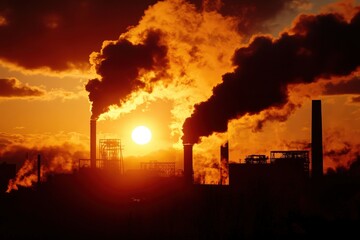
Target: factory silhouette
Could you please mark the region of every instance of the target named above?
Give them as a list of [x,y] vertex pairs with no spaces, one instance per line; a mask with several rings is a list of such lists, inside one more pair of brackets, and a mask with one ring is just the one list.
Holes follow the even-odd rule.
[[348,168],[323,175],[322,121],[320,100],[312,100],[312,109],[311,152],[304,150],[272,150],[270,156],[255,154],[247,156],[244,163],[229,163],[228,143],[220,146],[219,185],[195,184],[193,172],[193,143],[184,142],[184,168],[182,173],[177,173],[174,162],[143,162],[138,171],[124,172],[121,141],[114,139],[100,139],[99,144],[99,158],[97,158],[96,119],[90,119],[90,159],[78,159],[79,168],[72,174],[61,174],[49,176],[46,182],[41,180],[41,154],[37,159],[38,184],[30,188],[22,188],[9,194],[5,193],[8,180],[14,177],[16,168],[10,164],[1,164],[0,239],[16,239],[20,238],[37,239],[212,239],[309,239],[335,237],[346,239],[353,235],[358,236],[357,230],[360,226],[360,158]]

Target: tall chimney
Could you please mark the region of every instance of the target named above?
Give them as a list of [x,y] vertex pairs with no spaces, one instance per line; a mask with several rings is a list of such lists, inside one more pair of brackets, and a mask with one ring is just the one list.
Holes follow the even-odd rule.
[[41,156],[42,155],[38,154],[37,159],[37,184],[40,185],[41,181]]
[[98,120],[94,119],[91,119],[90,122],[90,165],[92,169],[96,168],[96,121]]
[[192,151],[193,147],[193,144],[189,143],[184,143],[184,174],[185,182],[189,184],[192,184],[193,182],[193,155]]
[[228,169],[229,155],[229,151],[228,142],[226,142],[226,143],[220,146],[220,164],[219,168],[220,176],[219,185],[221,185],[225,184],[225,180],[227,175],[228,175]]
[[220,146],[220,158],[223,162],[224,161],[228,162],[229,156],[229,151],[228,142],[226,142],[226,143]]
[[312,100],[312,129],[311,134],[312,162],[312,177],[314,178],[318,178],[322,176],[323,174],[323,156],[322,135],[322,117],[321,104],[321,100]]

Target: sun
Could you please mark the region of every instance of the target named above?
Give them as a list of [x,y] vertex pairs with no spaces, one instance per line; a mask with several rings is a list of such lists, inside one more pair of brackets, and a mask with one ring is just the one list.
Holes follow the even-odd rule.
[[149,143],[152,137],[152,133],[151,133],[150,129],[145,126],[137,126],[132,132],[132,139],[136,144],[143,145]]

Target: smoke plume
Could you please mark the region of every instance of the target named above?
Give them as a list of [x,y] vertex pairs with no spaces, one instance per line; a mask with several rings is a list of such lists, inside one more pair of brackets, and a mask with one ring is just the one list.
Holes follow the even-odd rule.
[[[144,89],[147,85],[146,84],[157,80],[161,74],[161,68],[166,68],[167,62],[166,54],[167,50],[166,46],[161,44],[161,31],[148,31],[146,36],[143,42],[138,44],[134,44],[125,39],[121,39],[115,42],[110,42],[103,48],[101,52],[92,56],[92,61],[96,63],[96,71],[101,77],[101,79],[96,78],[88,81],[86,89],[89,93],[89,98],[92,103],[92,118],[96,118],[102,113],[106,112],[111,105],[116,105],[125,101],[129,94],[140,89]],[[154,75],[145,81],[140,78],[143,71],[153,71]]]
[[12,135],[0,133],[0,158],[2,162],[6,162],[12,164],[16,164],[18,170],[15,178],[9,181],[8,192],[12,190],[16,190],[18,186],[29,187],[33,185],[37,180],[37,154],[41,155],[41,177],[44,181],[48,175],[59,173],[70,173],[78,167],[78,159],[87,157],[88,153],[87,145],[88,139],[79,139],[80,135],[68,134],[49,134],[48,136],[42,135],[20,135],[14,134]]
[[40,154],[42,159],[41,174],[41,178],[44,179],[50,174],[68,173],[72,173],[75,168],[77,168],[77,159],[84,158],[88,155],[85,150],[81,150],[81,146],[66,143],[56,146],[46,146],[38,148],[29,148],[21,146],[13,146],[8,151],[1,153],[1,158],[4,160],[8,159],[11,161],[15,160],[17,164],[21,166],[16,175],[15,179],[10,179],[7,192],[18,189],[18,186],[29,187],[33,185],[37,180],[37,154]]
[[320,78],[329,78],[333,76],[345,76],[356,70],[360,63],[359,55],[360,49],[358,42],[360,41],[360,15],[359,11],[350,21],[346,21],[344,17],[338,14],[304,15],[300,16],[294,26],[289,32],[284,32],[278,40],[267,36],[258,36],[253,39],[249,46],[238,49],[233,56],[233,63],[236,67],[235,71],[223,75],[222,83],[213,88],[213,95],[206,101],[196,105],[194,113],[185,122],[183,126],[184,137],[182,141],[196,144],[201,136],[208,136],[214,132],[226,132],[228,121],[249,114],[255,114],[269,108],[282,108],[288,101],[288,84],[311,83]]
[[[178,140],[182,134],[181,127],[183,122],[190,114],[195,103],[203,101],[210,97],[212,87],[219,83],[222,74],[232,69],[231,62],[231,57],[237,45],[241,43],[241,39],[236,30],[237,20],[230,17],[225,17],[214,11],[199,11],[194,5],[182,0],[169,0],[159,2],[152,6],[146,11],[139,24],[121,35],[119,40],[111,42],[105,41],[100,52],[91,54],[91,61],[99,76],[98,79],[90,80],[87,87],[95,118],[102,113],[101,119],[109,117],[116,118],[122,113],[128,113],[141,103],[163,99],[170,100],[173,104],[171,112],[174,119],[170,126],[172,133]],[[150,59],[145,64],[142,59]],[[129,64],[122,66],[121,61]],[[134,59],[129,62],[128,58]]]

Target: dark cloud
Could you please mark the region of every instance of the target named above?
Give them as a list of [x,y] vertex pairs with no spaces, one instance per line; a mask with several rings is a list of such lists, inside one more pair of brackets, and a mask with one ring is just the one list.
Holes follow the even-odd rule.
[[223,16],[231,16],[239,19],[238,30],[241,33],[247,35],[263,31],[268,31],[264,23],[276,17],[280,13],[285,10],[295,10],[291,9],[302,4],[305,4],[309,1],[305,0],[270,0],[272,1],[264,0],[224,0],[220,1],[216,0],[194,0],[190,1],[201,7],[208,10],[216,10],[220,12]]
[[325,88],[323,94],[327,95],[331,95],[350,94],[360,94],[360,79],[359,77],[355,77],[348,81],[344,81],[337,83],[327,83],[325,86]]
[[360,103],[360,96],[356,97],[354,97],[352,98],[352,102],[358,103],[359,101]]
[[37,87],[33,87],[26,85],[22,84],[19,80],[15,79],[0,79],[0,97],[27,97],[40,96],[44,94],[44,92],[38,88]]
[[[34,69],[44,67],[48,67],[53,70],[64,70],[74,67],[87,67],[89,54],[100,47],[103,41],[109,39],[117,39],[120,34],[126,31],[129,26],[136,25],[147,8],[157,2],[156,0],[111,1],[95,0],[54,0],[50,1],[41,0],[17,1],[0,1],[0,59],[10,62],[28,69]],[[240,19],[239,31],[244,34],[250,34],[264,29],[264,22],[274,17],[293,3],[300,3],[307,0],[223,0],[221,5],[212,3],[217,1],[189,0],[198,7],[199,11],[203,8],[217,8],[222,15],[231,16]]]
[[126,39],[122,39],[116,42],[111,43],[105,46],[97,56],[95,62],[100,62],[95,66],[98,74],[101,75],[101,79],[92,79],[86,84],[86,89],[89,93],[89,98],[92,103],[92,111],[94,119],[107,110],[110,105],[117,104],[121,101],[125,101],[126,97],[132,92],[145,87],[146,84],[138,79],[139,70],[144,69],[148,71],[152,70],[156,72],[156,76],[151,79],[151,81],[156,81],[168,64],[167,53],[167,47],[160,44],[161,36],[161,32],[157,31],[149,31],[143,43],[139,44],[133,44]]
[[248,114],[255,114],[270,107],[281,108],[288,102],[288,93],[287,88],[288,84],[305,83],[310,83],[321,77],[325,78],[333,76],[346,76],[356,69],[360,64],[360,44],[360,12],[348,23],[340,15],[332,14],[300,16],[296,25],[292,28],[291,33],[283,33],[281,37],[275,40],[265,36],[258,36],[247,46],[237,50],[233,58],[233,62],[236,67],[234,72],[223,75],[223,82],[213,88],[213,94],[208,100],[197,105],[191,117],[186,120],[183,126],[183,142],[198,142],[200,136],[207,136],[214,132],[223,132],[227,130],[227,121]]
[[99,49],[104,39],[117,39],[121,32],[125,32],[128,27],[137,23],[144,11],[148,6],[158,1],[154,0],[114,1],[92,0],[81,0],[77,1],[69,0],[51,0],[53,1],[40,0],[16,1],[0,1],[0,17],[2,20],[0,26],[0,58],[29,69],[39,68],[44,66],[49,67],[53,70],[63,70],[67,69],[72,65],[83,65],[88,63],[88,56],[95,49]]

